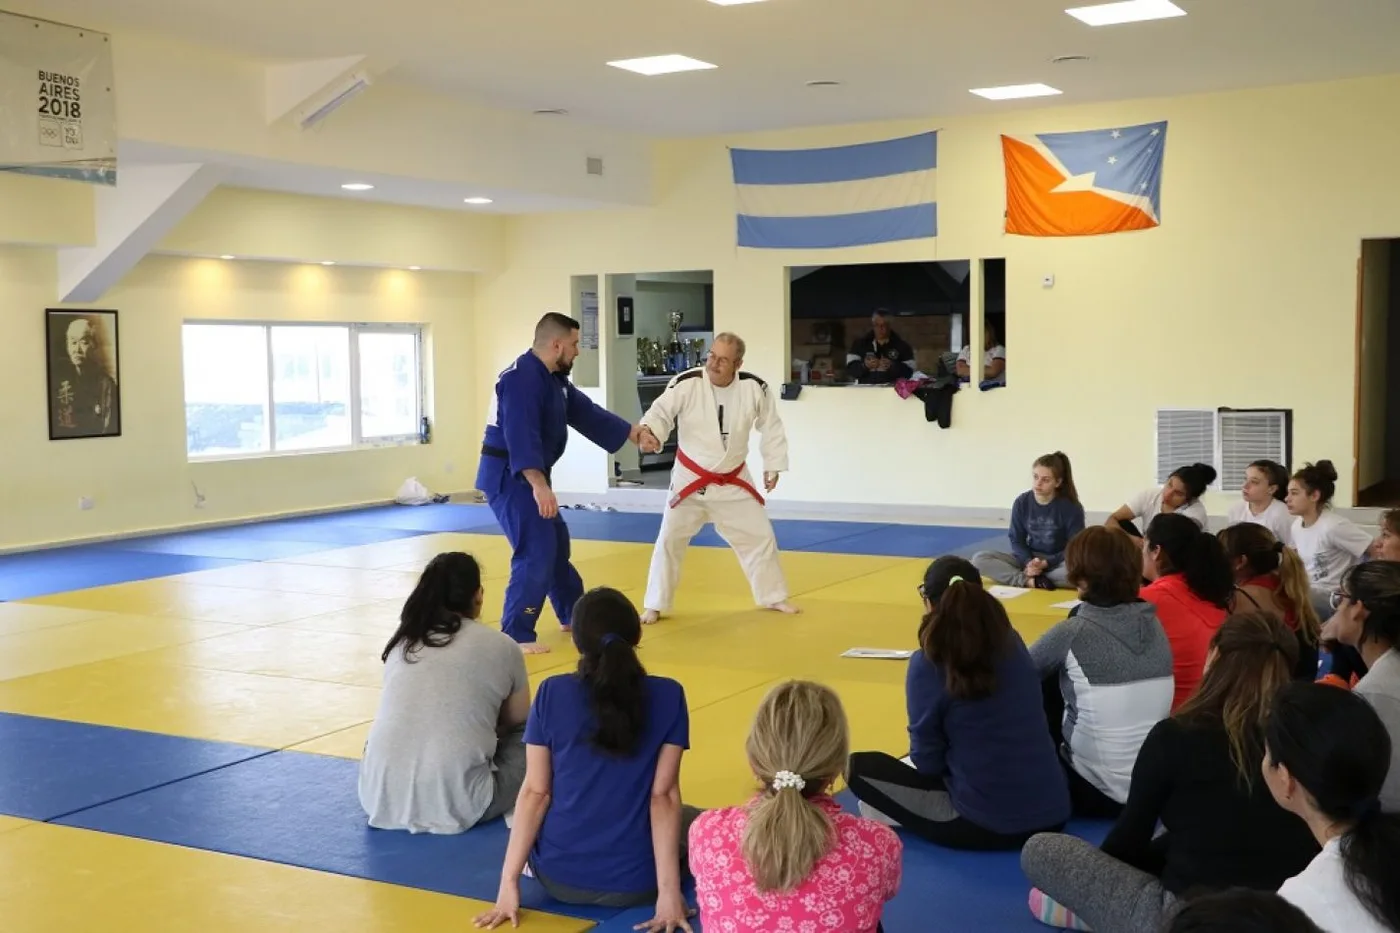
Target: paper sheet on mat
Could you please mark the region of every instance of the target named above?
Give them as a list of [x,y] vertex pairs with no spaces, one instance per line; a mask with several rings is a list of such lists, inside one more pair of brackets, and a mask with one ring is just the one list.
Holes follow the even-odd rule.
[[1051,608],[1069,610],[1073,609],[1081,604],[1082,600],[1077,599],[1070,600],[1051,604]]
[[855,647],[842,653],[841,657],[879,659],[909,659],[913,654],[915,649],[892,649],[861,647]]
[[999,599],[1004,600],[1009,600],[1024,595],[1030,591],[1029,589],[999,585],[995,585],[988,588],[987,592]]

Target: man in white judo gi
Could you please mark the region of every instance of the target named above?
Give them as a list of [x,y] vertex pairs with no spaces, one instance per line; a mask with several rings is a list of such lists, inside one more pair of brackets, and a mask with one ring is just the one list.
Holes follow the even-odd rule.
[[709,521],[735,551],[759,606],[788,614],[801,611],[790,603],[773,528],[747,466],[750,432],[760,432],[765,493],[775,488],[780,473],[788,469],[786,438],[772,391],[762,379],[741,370],[745,343],[733,333],[717,334],[704,365],[676,375],[641,419],[643,449],[658,451],[674,429],[680,440],[671,479],[669,499],[652,559],[642,621],[653,624],[671,605],[685,551],[694,535]]

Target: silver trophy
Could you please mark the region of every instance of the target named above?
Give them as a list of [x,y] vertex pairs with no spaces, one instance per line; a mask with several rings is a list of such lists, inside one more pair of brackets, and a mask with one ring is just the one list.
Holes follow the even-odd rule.
[[679,336],[679,330],[684,318],[683,311],[673,310],[668,313],[668,320],[670,328],[670,339],[666,349],[666,362],[668,371],[674,373],[680,372],[687,368],[686,354],[685,349]]

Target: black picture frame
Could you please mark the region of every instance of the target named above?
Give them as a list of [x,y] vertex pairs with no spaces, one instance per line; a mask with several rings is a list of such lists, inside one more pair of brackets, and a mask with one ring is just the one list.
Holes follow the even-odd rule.
[[46,402],[50,441],[122,436],[120,345],[117,310],[45,309],[46,357]]
[[616,301],[617,309],[617,331],[619,336],[632,336],[635,330],[634,299],[630,296],[619,296]]

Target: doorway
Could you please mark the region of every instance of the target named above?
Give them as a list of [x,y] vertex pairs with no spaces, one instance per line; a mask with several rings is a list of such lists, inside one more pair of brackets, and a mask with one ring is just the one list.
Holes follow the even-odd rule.
[[1400,239],[1369,239],[1363,241],[1358,266],[1356,349],[1357,365],[1355,418],[1354,483],[1357,507],[1400,507],[1400,401],[1393,398],[1400,390]]

